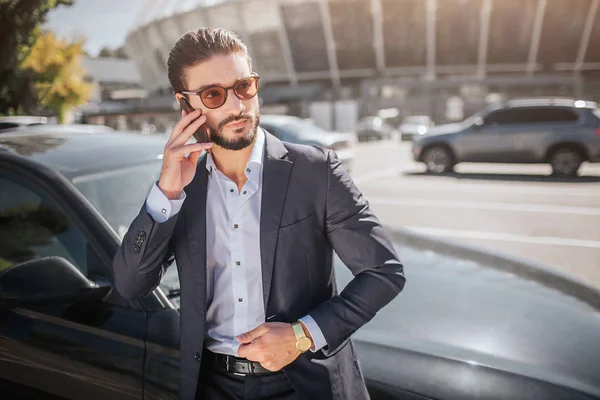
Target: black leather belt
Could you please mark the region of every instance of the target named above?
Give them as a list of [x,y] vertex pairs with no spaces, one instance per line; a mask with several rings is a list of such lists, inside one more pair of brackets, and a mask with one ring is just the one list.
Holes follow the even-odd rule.
[[280,373],[280,371],[273,372],[264,368],[260,363],[251,361],[246,359],[228,355],[214,353],[207,351],[213,358],[215,367],[221,370],[241,376],[255,376],[270,375]]

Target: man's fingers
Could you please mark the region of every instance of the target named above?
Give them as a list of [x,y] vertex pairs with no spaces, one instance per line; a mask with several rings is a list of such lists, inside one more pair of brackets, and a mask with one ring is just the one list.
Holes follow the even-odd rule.
[[195,165],[197,165],[199,159],[202,153],[202,151],[195,151],[197,152],[193,152],[188,156],[188,160],[189,160]]
[[[201,113],[198,109],[190,113],[186,113],[174,127],[171,133],[169,140],[170,141],[175,138],[194,120],[199,117]],[[182,114],[186,111],[182,111]]]
[[199,152],[212,148],[213,143],[196,143],[192,144],[176,147],[170,149],[170,155],[184,155],[188,153],[193,154],[191,153]]
[[187,142],[198,129],[205,123],[207,118],[203,115],[198,118],[191,123],[176,140],[178,141],[180,140],[183,142]]
[[238,349],[238,356],[247,359],[251,361],[260,362],[263,360],[262,350],[262,346],[258,346],[257,343],[251,343],[247,344],[241,344]]
[[[243,358],[250,359],[249,357],[251,357],[251,352],[249,346],[250,345],[243,344],[239,346],[238,351],[238,356]],[[253,361],[255,360],[250,360]]]
[[188,125],[182,132],[170,139],[171,145],[175,146],[185,144],[192,136],[196,130],[198,130],[206,121],[206,116],[200,116]]
[[269,330],[268,326],[265,324],[261,324],[256,328],[246,333],[237,336],[236,339],[240,342],[245,343],[249,343],[255,340],[260,337],[264,334]]

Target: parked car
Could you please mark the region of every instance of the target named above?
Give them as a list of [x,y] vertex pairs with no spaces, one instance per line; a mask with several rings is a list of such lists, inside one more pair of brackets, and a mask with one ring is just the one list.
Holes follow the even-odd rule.
[[87,133],[102,132],[110,132],[115,130],[109,126],[94,124],[69,124],[59,125],[51,123],[47,123],[45,124],[27,126],[20,126],[16,128],[9,128],[2,131],[0,133],[4,134],[28,132],[29,133],[43,134],[45,132],[57,132],[57,125],[61,132]]
[[287,142],[299,144],[312,145],[330,149],[335,151],[342,164],[349,173],[352,169],[352,164],[354,159],[355,153],[354,149],[355,141],[354,135],[347,133],[342,133],[327,131],[314,124],[312,121],[298,118],[299,117],[284,115],[260,115],[260,126],[281,140]]
[[431,128],[435,125],[430,117],[425,115],[407,116],[402,122],[399,129],[401,140],[413,140],[415,137],[425,135],[428,131]]
[[357,122],[356,134],[358,141],[365,141],[389,139],[395,134],[395,130],[380,117],[366,117]]
[[[139,211],[161,168],[165,137],[120,132],[80,134],[58,130],[53,133],[0,136],[0,392],[2,399],[176,399],[179,374],[179,320],[177,267],[174,262],[166,271],[159,286],[140,301],[125,301],[113,287],[112,260],[127,228]],[[356,351],[372,400],[413,399],[462,400],[485,399],[600,399],[600,356],[598,336],[600,329],[600,293],[596,290],[539,266],[403,231],[393,231],[392,236],[409,280],[403,292],[354,335]],[[340,291],[353,278],[350,272],[336,257],[335,270]]]
[[27,116],[24,115],[20,116],[10,116],[0,117],[0,132],[7,130],[12,130],[19,129],[36,125],[40,125],[45,124],[49,122],[49,118],[42,116]]
[[416,139],[413,143],[412,151],[414,160],[425,163],[428,171],[438,173],[451,171],[456,164],[463,162],[504,163],[547,163],[551,165],[553,174],[559,176],[575,176],[583,162],[600,162],[600,112],[596,103],[578,100],[560,99],[526,99],[509,101],[499,107],[495,106],[486,109],[461,123],[442,125],[432,128],[427,134]]

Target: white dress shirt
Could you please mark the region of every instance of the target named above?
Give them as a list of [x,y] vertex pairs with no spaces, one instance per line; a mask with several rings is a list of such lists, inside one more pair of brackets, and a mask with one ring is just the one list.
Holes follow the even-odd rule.
[[[257,138],[246,166],[245,172],[247,180],[240,192],[234,182],[217,169],[210,153],[205,154],[207,158],[206,167],[209,172],[206,212],[206,241],[207,255],[206,259],[207,285],[206,346],[212,352],[237,356],[240,343],[234,338],[238,335],[249,331],[266,321],[264,308],[260,246],[260,219],[262,192],[262,177],[265,135],[260,127],[257,132]],[[150,192],[146,202],[146,209],[156,222],[162,223],[179,212],[186,198],[185,191],[175,200],[169,200],[155,183]],[[316,352],[327,344],[321,331],[312,316],[308,315],[300,319],[308,329],[313,339],[314,345],[312,351]]]

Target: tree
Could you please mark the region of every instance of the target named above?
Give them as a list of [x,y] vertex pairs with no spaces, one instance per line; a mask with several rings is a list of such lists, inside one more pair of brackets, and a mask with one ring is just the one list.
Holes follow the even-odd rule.
[[115,50],[114,55],[115,57],[123,59],[128,59],[129,57],[127,53],[126,52],[124,47],[120,47]]
[[84,81],[85,72],[80,63],[83,52],[83,41],[68,43],[63,40],[58,40],[52,32],[46,32],[38,37],[28,56],[22,65],[23,69],[29,72],[33,79],[34,85],[39,103],[56,113],[59,123],[65,123],[67,112],[77,106],[85,103],[89,99],[92,88],[90,84]]
[[109,48],[111,47],[105,46],[100,50],[98,54],[98,58],[118,58],[125,59],[129,58],[124,48],[125,47],[121,47],[114,49]]
[[73,0],[0,0],[0,60],[3,60],[0,64],[0,114],[7,114],[21,112],[31,112],[36,108],[34,91],[30,78],[20,68],[22,63],[27,56],[39,33],[39,28],[45,21],[48,12],[61,5],[69,6],[73,4]]
[[106,46],[102,48],[98,54],[98,58],[108,58],[113,57],[114,52],[113,50]]

